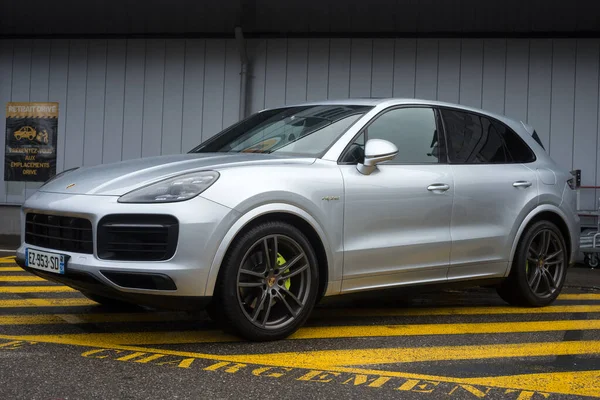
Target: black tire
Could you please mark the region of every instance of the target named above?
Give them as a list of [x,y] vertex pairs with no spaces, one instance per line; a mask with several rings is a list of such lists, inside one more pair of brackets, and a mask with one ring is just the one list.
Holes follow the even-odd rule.
[[[525,231],[520,240],[514,256],[512,267],[509,277],[497,287],[497,291],[501,298],[510,304],[515,306],[542,307],[551,304],[559,295],[565,281],[568,264],[568,250],[562,234],[555,224],[548,221],[540,221],[535,223]],[[539,235],[546,232],[550,232],[553,246],[560,246],[563,252],[560,256],[563,260],[561,269],[554,271],[555,280],[544,280],[544,274],[540,272],[539,285],[547,281],[547,293],[536,292],[530,285],[530,281],[535,281],[535,277],[531,279],[531,274],[537,274],[536,269],[542,270],[545,264],[541,261],[541,266],[532,263],[528,266],[528,255],[531,255],[530,248]],[[540,255],[540,259],[545,258]]]
[[139,308],[135,305],[134,304],[114,299],[86,292],[80,292],[87,298],[104,306],[112,308]]
[[[318,294],[318,269],[317,258],[309,241],[300,230],[285,222],[274,221],[259,224],[240,235],[232,244],[222,264],[215,295],[215,299],[222,317],[222,323],[234,333],[250,341],[266,341],[283,339],[289,336],[304,324],[313,309]],[[280,262],[279,256],[272,262],[265,255],[285,252],[285,243],[291,243],[298,252],[296,256],[299,261],[292,263],[290,258],[283,263],[280,271],[276,268],[269,269],[269,264]],[[257,276],[250,277],[261,287],[251,288],[241,287],[242,283],[253,283],[240,280],[250,271]],[[257,246],[274,239],[279,241],[279,247],[266,245],[267,250],[262,252]],[[286,274],[292,273],[291,267],[298,271],[295,276],[284,281]],[[270,327],[268,319],[273,316],[275,320]],[[292,299],[302,300],[296,304]],[[259,327],[261,318],[265,321]],[[280,274],[274,277],[270,275],[275,273]],[[292,293],[293,297],[288,297],[288,293]],[[290,265],[285,272],[285,265]],[[254,321],[251,314],[255,315]]]

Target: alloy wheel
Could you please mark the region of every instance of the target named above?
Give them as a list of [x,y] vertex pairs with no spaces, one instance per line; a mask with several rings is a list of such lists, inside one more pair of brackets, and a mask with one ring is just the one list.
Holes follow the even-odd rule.
[[549,229],[543,229],[536,234],[530,243],[527,253],[526,268],[526,275],[529,286],[534,294],[541,298],[551,297],[560,286],[565,266],[565,260],[566,250],[562,242],[556,233]]
[[254,243],[245,254],[239,268],[237,278],[237,296],[238,302],[246,318],[254,325],[260,328],[270,330],[279,329],[290,324],[295,320],[307,303],[311,288],[311,270],[308,257],[300,245],[291,238],[285,235],[276,234],[264,237]]

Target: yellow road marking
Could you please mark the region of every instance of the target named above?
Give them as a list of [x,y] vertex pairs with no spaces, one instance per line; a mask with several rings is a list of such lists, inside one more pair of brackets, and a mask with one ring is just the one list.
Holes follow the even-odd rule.
[[13,307],[17,308],[38,307],[66,307],[99,305],[95,302],[86,298],[49,298],[45,299],[35,298],[30,299],[20,299],[16,300],[12,299],[8,300],[0,300],[0,308],[9,308]]
[[558,300],[600,300],[600,293],[584,293],[580,294],[565,294],[559,295]]
[[75,292],[76,290],[66,286],[0,286],[0,293],[25,293],[58,292]]
[[44,279],[36,276],[28,275],[19,275],[15,276],[0,276],[0,282],[28,282],[41,281],[46,282],[48,281]]
[[[317,339],[408,336],[431,335],[452,335],[532,332],[582,330],[591,330],[600,329],[600,320],[561,320],[556,321],[507,322],[497,323],[424,324],[363,326],[304,327],[294,334],[289,339]],[[106,343],[139,345],[226,342],[240,341],[237,337],[225,334],[218,330],[190,331],[148,332],[73,334],[61,335],[76,340],[86,340]],[[184,314],[169,313],[135,314],[73,314],[0,316],[0,325],[60,324],[126,322],[171,321],[192,319],[195,317]]]
[[543,392],[551,391],[547,384],[557,393],[593,396],[600,396],[600,371],[594,371],[566,373],[556,373],[478,378],[443,377],[419,374],[370,369],[345,367],[334,364],[341,361],[347,365],[382,363],[382,355],[386,355],[385,362],[405,362],[443,360],[486,359],[508,357],[524,357],[585,354],[592,353],[597,354],[600,350],[600,341],[508,344],[475,346],[455,346],[412,348],[345,350],[335,350],[315,352],[283,353],[256,355],[221,355],[111,344],[90,340],[90,335],[34,335],[18,336],[0,335],[0,339],[30,341],[98,348],[105,348],[151,354],[159,354],[240,363],[260,364],[265,365],[362,374],[366,374],[478,385],[505,387]]
[[0,272],[15,272],[24,271],[21,267],[0,267]]
[[479,345],[429,347],[409,348],[383,348],[340,350],[329,350],[243,355],[236,355],[226,356],[232,361],[269,365],[274,362],[281,364],[292,364],[299,367],[315,369],[325,369],[337,366],[367,365],[416,362],[503,358],[595,354],[600,353],[600,341],[568,341],[564,342],[526,343]]
[[563,313],[587,313],[600,312],[600,305],[558,305],[538,308],[512,307],[507,306],[477,307],[453,307],[431,308],[424,307],[412,308],[400,308],[378,309],[360,308],[356,309],[334,308],[322,308],[314,310],[313,315],[327,318],[343,316],[348,317],[377,317],[410,316],[441,315],[478,315],[501,314],[540,314]]
[[0,315],[0,325],[25,325],[48,324],[71,324],[94,323],[127,322],[136,322],[188,320],[192,318],[189,314],[179,313],[115,313],[113,314],[60,314],[52,315],[48,314],[36,315]]
[[3,263],[14,262],[16,257],[14,256],[7,256],[5,257],[0,257],[0,263]]

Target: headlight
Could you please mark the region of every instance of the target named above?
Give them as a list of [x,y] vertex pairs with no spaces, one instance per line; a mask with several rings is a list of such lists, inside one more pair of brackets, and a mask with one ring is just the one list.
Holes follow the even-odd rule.
[[132,191],[120,197],[117,202],[124,203],[161,203],[176,202],[188,200],[198,195],[211,186],[218,178],[219,174],[214,171],[204,171],[202,172],[192,173],[169,178]]

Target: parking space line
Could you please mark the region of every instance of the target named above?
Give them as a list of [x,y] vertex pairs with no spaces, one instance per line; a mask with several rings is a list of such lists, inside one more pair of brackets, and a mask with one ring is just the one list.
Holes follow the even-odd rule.
[[0,272],[15,272],[24,271],[21,267],[15,266],[17,267],[12,267],[12,266],[10,267],[0,267]]
[[234,355],[226,357],[233,361],[268,365],[273,362],[288,364],[315,369],[325,369],[336,366],[371,365],[414,362],[486,359],[570,355],[588,355],[600,353],[600,341],[566,341],[561,342],[498,344],[482,345],[470,345],[406,348],[381,348],[342,350],[327,350],[280,353]]
[[30,298],[28,299],[14,299],[0,300],[0,308],[20,308],[43,307],[65,307],[88,306],[99,305],[95,302],[86,298]]
[[[600,329],[600,320],[561,320],[557,321],[543,321],[488,323],[430,324],[348,326],[304,327],[288,338],[291,340],[384,337],[439,335],[466,335],[566,331]],[[210,343],[219,342],[232,342],[241,341],[237,337],[225,334],[216,330],[199,330],[194,331],[145,332],[67,334],[62,336],[94,342],[137,345]],[[101,323],[112,322],[145,322],[189,320],[194,317],[183,314],[167,313],[163,314],[100,314],[78,315],[69,314],[45,315],[0,316],[0,325],[59,324]]]
[[43,278],[31,275],[14,275],[10,276],[0,276],[0,282],[47,282],[47,280],[43,279]]
[[558,300],[600,300],[600,293],[582,293],[578,294],[563,294],[559,295]]
[[0,286],[0,293],[32,293],[55,292],[76,292],[76,290],[66,286],[35,286]]
[[28,325],[51,324],[73,324],[96,323],[133,322],[152,322],[167,321],[188,320],[193,318],[189,314],[172,312],[162,313],[122,313],[100,314],[52,314],[30,315],[0,315],[0,325]]
[[565,313],[589,313],[600,312],[600,305],[557,305],[548,307],[535,308],[500,306],[462,307],[450,307],[430,308],[426,307],[378,309],[360,308],[347,309],[341,308],[319,308],[314,310],[313,315],[327,318],[339,316],[350,317],[386,317],[438,315],[478,315],[501,314],[542,314]]

